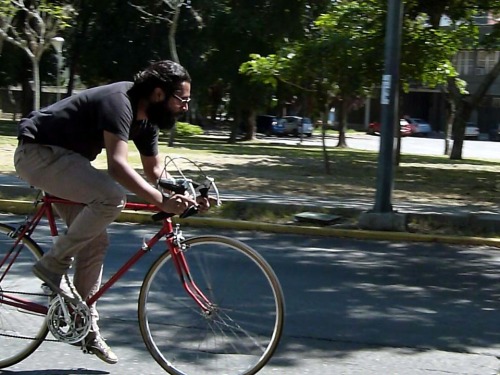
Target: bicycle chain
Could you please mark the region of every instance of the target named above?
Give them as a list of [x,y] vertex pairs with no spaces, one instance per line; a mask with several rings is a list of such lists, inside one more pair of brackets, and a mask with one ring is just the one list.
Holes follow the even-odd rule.
[[[42,297],[44,296],[49,297],[51,296],[45,293],[35,293],[15,291],[3,290],[2,288],[1,292],[4,293],[21,295],[38,296]],[[8,334],[0,333],[0,337],[5,337],[18,339],[25,340],[36,340],[36,337],[32,337],[13,335]],[[67,274],[65,274],[67,285],[69,285],[72,292],[74,296],[80,296],[77,294],[75,294],[75,292],[73,284],[69,282],[69,278]],[[60,342],[62,341],[55,339],[51,339],[46,337],[41,341],[48,342]],[[1,303],[1,299],[0,297],[0,301]]]
[[[0,336],[5,337],[20,339],[25,340],[34,340],[37,338],[33,337],[19,336],[6,334],[0,333]],[[60,342],[60,341],[56,339],[51,339],[45,338],[41,341],[48,342]]]
[[[48,298],[47,294],[43,293],[31,293],[27,292],[11,291],[6,291],[2,289],[2,293],[6,293],[13,294],[21,295],[40,296],[47,296]],[[37,338],[33,337],[29,337],[23,336],[12,335],[1,333],[0,332],[0,336],[13,338],[25,340],[34,340]],[[42,341],[53,342],[59,342],[57,341],[59,340],[43,338],[45,339]],[[0,300],[1,302],[1,297]]]

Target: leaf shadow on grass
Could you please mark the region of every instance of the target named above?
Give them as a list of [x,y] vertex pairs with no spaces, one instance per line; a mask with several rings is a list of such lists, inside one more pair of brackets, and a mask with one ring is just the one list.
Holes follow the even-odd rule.
[[[178,147],[194,151],[200,151],[223,156],[226,160],[218,171],[221,178],[240,178],[244,184],[245,178],[255,183],[258,179],[258,188],[269,192],[290,194],[299,193],[328,196],[365,195],[372,198],[377,182],[378,153],[351,149],[332,148],[328,150],[331,162],[331,175],[325,173],[322,149],[318,147],[273,145],[254,143],[242,143],[230,144],[219,139],[197,137],[183,139],[178,142]],[[394,168],[395,193],[401,196],[424,198],[429,200],[438,199],[488,202],[495,205],[500,203],[499,184],[500,163],[491,161],[471,160],[451,160],[447,157],[411,155],[403,155],[401,164]],[[246,162],[231,163],[231,157],[236,158],[241,155],[247,156]],[[254,185],[248,183],[249,189],[257,189]]]

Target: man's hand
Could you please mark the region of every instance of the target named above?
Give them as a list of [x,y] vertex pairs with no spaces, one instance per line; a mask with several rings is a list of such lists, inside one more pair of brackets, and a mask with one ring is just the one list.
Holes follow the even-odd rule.
[[198,206],[200,212],[204,212],[208,210],[209,209],[211,205],[210,203],[210,199],[206,197],[198,196],[196,199]]
[[167,198],[165,195],[161,207],[162,211],[173,214],[180,215],[190,207],[193,206],[197,206],[198,204],[197,202],[187,195],[176,194]]

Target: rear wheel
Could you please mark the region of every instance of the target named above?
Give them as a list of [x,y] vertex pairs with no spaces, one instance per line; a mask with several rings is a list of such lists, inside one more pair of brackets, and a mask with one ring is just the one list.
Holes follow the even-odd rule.
[[209,375],[215,374],[246,375],[254,374],[264,366],[274,353],[282,333],[284,317],[284,300],[281,288],[276,276],[266,261],[257,253],[245,244],[231,238],[216,236],[202,236],[185,241],[186,249],[184,253],[194,281],[204,294],[215,306],[209,313],[204,312],[184,290],[169,252],[162,255],[152,266],[145,278],[139,297],[139,320],[141,332],[149,351],[158,363],[170,374]]
[[[32,267],[37,260],[41,258],[42,252],[39,246],[29,237],[25,237],[14,250],[15,236],[15,231],[13,227],[0,223],[0,361],[0,368],[8,367],[23,360],[36,350],[46,337],[48,331],[45,314],[32,312],[18,307],[13,307],[7,303],[13,300],[7,296],[28,301],[44,306],[48,306],[48,296],[42,292],[40,280],[32,272]],[[10,267],[10,260],[18,252],[17,257]]]

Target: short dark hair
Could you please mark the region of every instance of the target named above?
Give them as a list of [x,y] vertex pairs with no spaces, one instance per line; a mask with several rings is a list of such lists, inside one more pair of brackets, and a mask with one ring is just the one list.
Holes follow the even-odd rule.
[[157,87],[161,88],[165,91],[167,96],[172,95],[175,91],[180,89],[182,82],[191,82],[191,78],[187,70],[182,65],[170,60],[161,60],[163,61],[152,62],[150,66],[135,75],[134,80],[134,89],[140,97],[146,97]]

